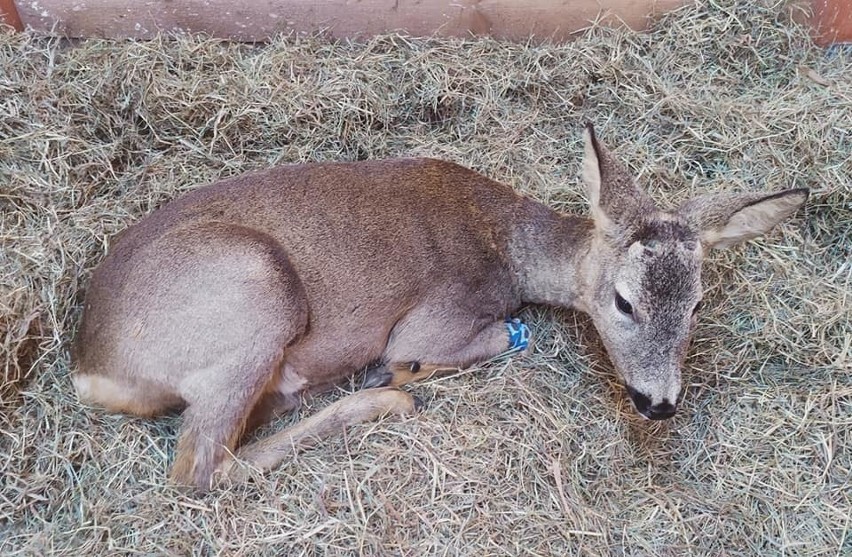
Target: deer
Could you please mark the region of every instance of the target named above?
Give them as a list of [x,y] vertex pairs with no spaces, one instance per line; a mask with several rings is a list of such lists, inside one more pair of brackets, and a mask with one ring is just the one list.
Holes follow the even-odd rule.
[[[427,158],[288,164],[242,174],[201,187],[163,205],[121,232],[91,276],[72,353],[72,379],[80,403],[145,417],[183,410],[170,478],[174,483],[206,490],[227,477],[242,482],[250,470],[271,471],[293,452],[347,427],[387,415],[409,415],[419,410],[419,400],[400,387],[503,355],[529,351],[530,328],[515,316],[528,303],[572,308],[588,314],[637,413],[653,421],[673,417],[681,396],[681,372],[702,299],[701,266],[705,253],[759,237],[796,212],[807,201],[809,190],[702,194],[668,210],[659,208],[586,124],[581,175],[590,205],[590,216],[566,215],[461,165]],[[331,390],[363,372],[363,387],[290,427],[241,446],[242,437],[280,414],[297,409],[304,398]]]

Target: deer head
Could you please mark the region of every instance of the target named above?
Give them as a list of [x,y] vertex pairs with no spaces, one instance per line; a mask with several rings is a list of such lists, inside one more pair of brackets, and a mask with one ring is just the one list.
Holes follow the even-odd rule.
[[612,361],[639,413],[655,421],[674,416],[681,391],[681,370],[702,298],[701,260],[711,248],[726,248],[761,235],[795,212],[808,198],[808,189],[792,189],[775,193],[711,194],[691,199],[672,211],[662,210],[639,188],[626,170],[596,138],[593,127],[588,125],[584,135],[585,146],[582,176],[586,185],[595,227],[590,249],[582,269],[586,288],[579,306],[590,314]]

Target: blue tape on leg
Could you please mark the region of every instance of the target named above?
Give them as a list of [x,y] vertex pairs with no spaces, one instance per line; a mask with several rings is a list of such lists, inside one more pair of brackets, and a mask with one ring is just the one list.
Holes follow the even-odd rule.
[[515,317],[514,319],[506,319],[506,325],[509,336],[509,351],[511,352],[524,350],[528,347],[531,336],[530,328]]

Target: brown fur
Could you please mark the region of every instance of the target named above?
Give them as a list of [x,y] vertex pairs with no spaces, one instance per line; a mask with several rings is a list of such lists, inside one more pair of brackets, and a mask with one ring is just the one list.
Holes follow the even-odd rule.
[[[81,399],[113,410],[152,416],[173,408],[186,407],[172,477],[178,482],[207,487],[217,468],[222,470],[244,431],[266,421],[274,412],[295,407],[301,394],[322,391],[378,360],[384,379],[372,383],[398,385],[423,378],[440,369],[463,367],[499,354],[509,346],[504,319],[526,303],[549,303],[590,312],[622,376],[656,404],[666,398],[673,404],[691,321],[691,309],[700,296],[699,266],[703,243],[718,237],[729,243],[739,230],[725,230],[726,222],[743,227],[737,214],[747,210],[764,217],[763,232],[794,211],[806,197],[798,189],[772,196],[767,209],[753,195],[726,201],[722,210],[714,202],[687,205],[681,214],[658,211],[595,137],[589,128],[583,174],[589,188],[594,220],[560,215],[498,183],[453,163],[424,159],[292,165],[244,175],[201,188],[159,209],[123,233],[92,278],[75,347],[75,383]],[[314,437],[381,412],[409,409],[408,398],[385,389],[365,392],[300,426],[299,438]],[[293,432],[244,448],[240,454],[256,465],[278,461]],[[629,289],[637,314],[647,317],[640,335],[612,308],[615,287]],[[625,355],[642,344],[654,346],[654,369]]]

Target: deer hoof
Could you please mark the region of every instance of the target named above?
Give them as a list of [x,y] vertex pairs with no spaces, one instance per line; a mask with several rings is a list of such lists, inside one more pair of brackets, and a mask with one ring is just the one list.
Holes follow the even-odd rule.
[[383,364],[369,369],[366,372],[362,384],[362,389],[375,388],[384,387],[390,385],[394,376]]

